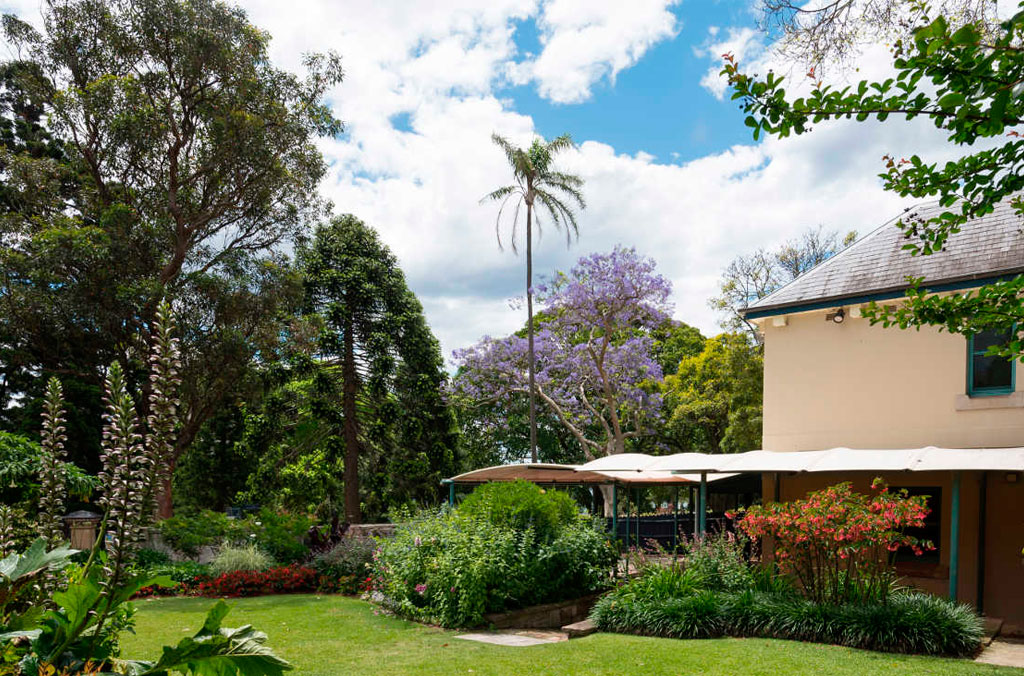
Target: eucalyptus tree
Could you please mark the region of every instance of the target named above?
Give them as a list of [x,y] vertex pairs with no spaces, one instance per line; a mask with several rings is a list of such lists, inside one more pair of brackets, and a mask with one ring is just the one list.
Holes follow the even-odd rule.
[[[105,365],[117,359],[130,382],[141,381],[143,417],[149,404],[143,351],[135,350],[136,337],[149,338],[158,300],[170,297],[179,314],[183,353],[181,422],[174,440],[172,467],[208,419],[229,399],[239,377],[275,334],[290,281],[278,251],[305,236],[308,226],[329,212],[316,187],[327,170],[316,139],[342,130],[323,97],[343,77],[337,56],[309,55],[304,76],[278,69],[269,57],[270,35],[252,24],[241,9],[215,0],[43,0],[39,30],[14,16],[4,16],[3,29],[14,59],[0,64],[0,381],[0,416],[13,427],[27,428],[32,403],[41,399],[42,374],[60,376],[68,399],[68,455],[89,468],[98,463],[100,432],[92,414],[99,411]],[[172,502],[164,498],[160,510],[168,516]]]
[[530,455],[533,462],[537,462],[537,443],[534,328],[533,320],[532,243],[535,222],[539,235],[542,221],[535,212],[535,207],[547,214],[555,228],[564,228],[568,245],[579,232],[574,207],[584,209],[586,205],[581,191],[584,181],[578,176],[554,170],[553,159],[558,153],[575,147],[570,135],[564,134],[546,143],[537,138],[527,149],[519,148],[500,135],[492,134],[492,141],[503,150],[512,169],[515,183],[497,188],[480,201],[496,201],[501,203],[496,221],[496,235],[501,249],[501,218],[507,206],[513,205],[513,213],[510,240],[513,251],[517,252],[517,232],[521,210],[525,205],[526,278],[528,353]]

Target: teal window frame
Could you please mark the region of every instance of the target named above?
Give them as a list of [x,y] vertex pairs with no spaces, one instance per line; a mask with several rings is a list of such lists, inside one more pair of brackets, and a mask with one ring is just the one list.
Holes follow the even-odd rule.
[[[974,388],[974,357],[979,356],[986,356],[987,350],[975,350],[974,345],[975,335],[970,335],[967,340],[967,378],[966,387],[968,397],[1006,396],[1015,392],[1016,360],[1010,358],[1010,381],[1009,385],[990,387]],[[1015,323],[1010,332],[1013,333],[1018,329]]]

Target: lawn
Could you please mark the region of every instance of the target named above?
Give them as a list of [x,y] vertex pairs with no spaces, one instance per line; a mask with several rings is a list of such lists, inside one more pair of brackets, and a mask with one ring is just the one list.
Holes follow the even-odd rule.
[[[527,647],[491,646],[455,639],[455,633],[375,614],[371,605],[348,597],[297,595],[232,600],[226,626],[250,623],[267,633],[276,652],[293,663],[296,675],[361,675],[440,674],[512,675],[516,674],[599,675],[643,674],[647,676],[689,674],[847,674],[1024,674],[1024,670],[998,669],[965,661],[881,654],[831,646],[762,639],[676,640],[600,634],[567,642]],[[123,635],[124,655],[133,658],[157,658],[161,647],[195,631],[213,600],[196,598],[148,599],[137,603],[137,635]]]

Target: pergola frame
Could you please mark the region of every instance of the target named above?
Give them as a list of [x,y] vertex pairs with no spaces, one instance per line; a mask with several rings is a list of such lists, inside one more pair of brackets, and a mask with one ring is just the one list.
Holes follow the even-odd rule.
[[[707,483],[736,475],[732,473],[721,473],[710,475],[706,472],[691,474],[662,470],[640,470],[633,468],[624,471],[612,470],[587,470],[580,466],[546,463],[524,463],[490,467],[472,471],[442,480],[442,485],[447,485],[449,506],[454,506],[456,485],[473,486],[499,481],[525,480],[538,485],[563,486],[586,486],[597,487],[610,486],[612,490],[612,533],[618,534],[618,495],[620,487],[626,488],[628,498],[630,488],[635,489],[637,496],[634,502],[637,506],[634,522],[634,538],[638,546],[640,539],[639,489],[644,488],[670,486],[674,488],[673,501],[673,548],[678,544],[679,518],[679,487],[684,486],[695,488],[699,485],[696,501],[691,498],[690,503],[694,508],[695,533],[702,534],[706,532]],[[626,517],[627,528],[626,541],[629,542],[629,513]],[[636,457],[640,454],[625,454]]]

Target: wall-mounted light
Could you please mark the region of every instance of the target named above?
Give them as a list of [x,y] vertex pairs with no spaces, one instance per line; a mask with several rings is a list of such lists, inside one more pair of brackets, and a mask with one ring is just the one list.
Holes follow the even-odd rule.
[[827,313],[826,316],[826,321],[831,321],[837,324],[841,324],[845,318],[845,312],[843,308],[839,308],[833,312]]

